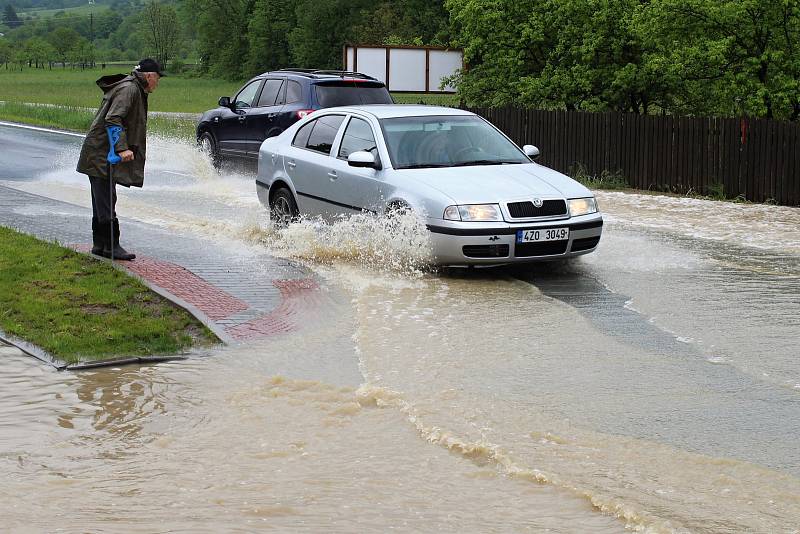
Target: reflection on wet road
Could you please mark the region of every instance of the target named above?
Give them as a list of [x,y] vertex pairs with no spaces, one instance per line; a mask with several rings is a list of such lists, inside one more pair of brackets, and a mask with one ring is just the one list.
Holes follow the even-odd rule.
[[[800,376],[796,345],[800,335],[800,210],[616,193],[597,194],[608,223],[598,251],[572,263],[438,273],[419,268],[419,229],[411,223],[390,233],[380,221],[356,220],[327,225],[309,222],[280,233],[269,227],[253,192],[253,176],[236,171],[217,175],[192,148],[171,142],[169,156],[148,161],[148,185],[141,191],[123,191],[119,209],[124,216],[242,245],[303,261],[321,276],[333,296],[321,322],[302,331],[254,344],[215,350],[187,362],[60,374],[28,359],[11,357],[0,370],[0,515],[11,530],[244,531],[270,527],[279,531],[490,531],[619,532],[628,527],[655,531],[740,532],[792,532],[800,522]],[[6,185],[87,206],[87,183],[66,164],[75,154],[74,142],[66,140],[55,163],[21,179],[3,175]],[[0,137],[18,149],[0,154],[0,168],[32,138],[0,128]],[[365,243],[381,243],[365,252]]]

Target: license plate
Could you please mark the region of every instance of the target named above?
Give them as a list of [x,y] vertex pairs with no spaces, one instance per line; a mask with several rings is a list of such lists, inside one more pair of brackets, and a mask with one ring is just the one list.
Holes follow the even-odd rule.
[[517,243],[540,242],[548,241],[567,240],[569,237],[569,230],[568,226],[563,228],[542,229],[518,230],[516,241]]

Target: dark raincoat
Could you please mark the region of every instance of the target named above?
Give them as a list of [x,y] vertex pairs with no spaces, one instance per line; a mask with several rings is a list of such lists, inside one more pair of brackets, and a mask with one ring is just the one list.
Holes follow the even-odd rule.
[[123,129],[114,151],[118,153],[130,149],[134,154],[134,161],[116,163],[113,170],[114,181],[120,185],[141,187],[143,185],[146,154],[147,96],[145,90],[147,83],[146,79],[134,71],[131,75],[120,74],[101,77],[96,83],[104,92],[103,100],[83,143],[77,167],[78,172],[95,177],[108,178],[107,157],[109,150],[109,143],[106,126],[120,125]]

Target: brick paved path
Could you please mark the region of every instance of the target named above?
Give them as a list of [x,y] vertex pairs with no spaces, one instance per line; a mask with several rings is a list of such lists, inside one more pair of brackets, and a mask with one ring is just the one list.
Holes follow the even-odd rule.
[[[241,244],[210,243],[194,235],[178,235],[171,231],[141,222],[122,219],[122,243],[138,256],[133,262],[115,262],[119,266],[141,279],[159,293],[185,307],[206,324],[225,342],[247,341],[297,330],[310,318],[326,298],[316,281],[306,269],[292,262],[276,258],[262,252],[242,253]],[[90,249],[91,231],[91,209],[0,186],[0,225],[11,227],[46,240],[55,241],[86,252]]]

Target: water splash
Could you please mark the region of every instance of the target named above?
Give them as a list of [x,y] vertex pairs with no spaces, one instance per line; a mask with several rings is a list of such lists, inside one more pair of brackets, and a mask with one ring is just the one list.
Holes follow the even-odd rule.
[[268,219],[268,215],[264,214],[256,220],[246,221],[243,232],[248,239],[257,242],[282,255],[323,265],[344,264],[353,264],[371,271],[400,273],[416,277],[429,270],[434,261],[428,231],[421,217],[413,213],[394,214],[390,216],[363,213],[339,218],[330,223],[317,219],[304,219],[283,229],[276,228]]

